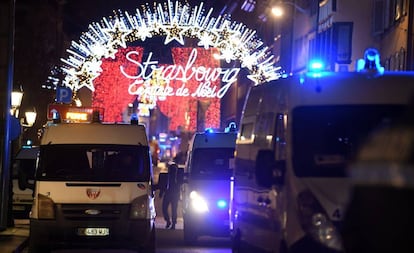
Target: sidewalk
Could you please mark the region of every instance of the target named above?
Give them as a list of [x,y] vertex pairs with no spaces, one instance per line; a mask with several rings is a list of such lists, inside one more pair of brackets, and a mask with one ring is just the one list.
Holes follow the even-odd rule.
[[0,252],[5,253],[18,253],[22,252],[26,245],[29,234],[29,220],[15,220],[15,226],[7,229],[3,231],[0,231]]

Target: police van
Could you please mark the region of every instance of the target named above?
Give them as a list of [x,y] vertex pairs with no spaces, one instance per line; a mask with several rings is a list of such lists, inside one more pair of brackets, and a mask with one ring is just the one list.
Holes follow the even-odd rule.
[[210,131],[195,133],[190,141],[187,158],[184,170],[184,183],[182,187],[183,209],[183,219],[184,225],[183,229],[185,242],[192,243],[196,241],[198,237],[203,235],[219,237],[229,237],[230,231],[229,203],[231,198],[232,178],[232,164],[234,157],[236,134],[234,127],[230,132],[210,132]]
[[153,177],[149,148],[145,127],[139,124],[72,123],[50,123],[45,128],[40,142],[38,163],[36,169],[34,193],[34,201],[30,216],[30,226],[29,253],[43,253],[60,248],[123,248],[144,253],[155,252],[155,219],[154,196],[152,183]]
[[246,99],[236,144],[236,150],[234,176],[234,197],[232,201],[232,230],[233,252],[240,252],[248,248],[250,253],[258,249],[265,252],[341,252],[343,248],[340,232],[349,195],[350,184],[346,166],[354,159],[358,149],[372,131],[386,126],[402,113],[414,93],[414,72],[386,72],[379,64],[379,55],[377,50],[371,48],[366,51],[365,58],[359,62],[357,72],[322,72],[312,71],[283,78],[251,88]]

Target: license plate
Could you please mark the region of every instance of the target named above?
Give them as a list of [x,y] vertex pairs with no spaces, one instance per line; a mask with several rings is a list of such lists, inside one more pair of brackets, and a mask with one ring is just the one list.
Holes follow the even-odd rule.
[[15,204],[12,208],[13,211],[24,211],[25,209],[25,207],[23,206],[15,206]]
[[109,228],[78,228],[78,235],[83,236],[108,236],[109,234]]

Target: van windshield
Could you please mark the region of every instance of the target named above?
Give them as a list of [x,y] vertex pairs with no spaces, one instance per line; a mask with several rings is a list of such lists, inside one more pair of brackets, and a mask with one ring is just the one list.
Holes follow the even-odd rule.
[[191,170],[191,177],[199,179],[228,179],[232,176],[232,171],[230,168],[230,162],[234,157],[234,148],[199,148],[194,150],[192,155]]
[[393,121],[400,116],[405,107],[400,105],[348,105],[346,106],[311,106],[294,108],[292,116],[292,161],[295,172],[298,177],[345,177],[346,173],[345,169],[349,162],[353,160],[360,146],[372,131],[389,125]]
[[62,181],[103,181],[107,182],[120,181],[134,182],[139,181],[148,181],[150,177],[149,147],[143,146],[117,145],[85,145],[72,144],[68,145],[44,145],[40,147],[39,166],[35,177],[39,180]]

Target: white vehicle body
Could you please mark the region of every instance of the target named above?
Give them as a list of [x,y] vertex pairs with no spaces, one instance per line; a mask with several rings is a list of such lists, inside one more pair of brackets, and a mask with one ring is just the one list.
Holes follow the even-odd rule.
[[154,196],[152,186],[153,177],[147,136],[144,126],[140,125],[88,123],[79,123],[75,124],[51,124],[46,127],[41,140],[38,165],[35,178],[34,201],[30,217],[30,233],[29,252],[48,252],[53,248],[78,247],[124,248],[146,252],[155,252],[155,219]]
[[188,153],[186,164],[184,169],[185,175],[184,183],[182,188],[183,204],[184,234],[184,240],[190,243],[195,241],[198,236],[204,235],[226,237],[230,235],[229,211],[229,206],[232,183],[232,168],[231,164],[234,158],[236,136],[236,132],[216,133],[195,133],[190,143]]
[[243,244],[269,252],[340,252],[342,248],[339,230],[346,208],[350,186],[345,166],[351,161],[359,146],[373,129],[389,123],[403,111],[414,93],[414,73],[400,72],[377,74],[370,72],[327,73],[323,72],[316,75],[306,74],[284,78],[251,88],[245,103],[236,146],[235,169],[234,177],[235,183],[234,198],[232,202],[232,219],[234,226],[232,237],[234,243],[233,252],[243,251]]

